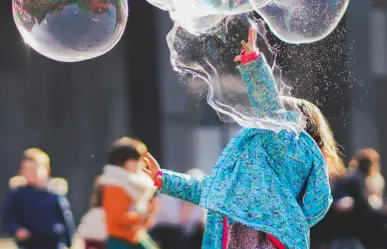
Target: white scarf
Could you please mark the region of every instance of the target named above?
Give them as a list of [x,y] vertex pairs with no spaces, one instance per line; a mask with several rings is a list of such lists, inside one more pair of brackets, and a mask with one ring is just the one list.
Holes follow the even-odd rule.
[[152,199],[154,194],[157,189],[154,185],[153,181],[146,174],[141,171],[135,174],[131,173],[124,169],[120,167],[111,165],[106,165],[104,168],[103,173],[101,177],[101,185],[110,185],[119,187],[125,191],[135,202],[136,208],[138,212],[145,212],[149,201]]
[[78,228],[78,233],[83,239],[90,240],[100,241],[102,242],[106,240],[107,236],[105,214],[104,210],[101,208],[94,208],[90,210],[81,218],[81,223]]

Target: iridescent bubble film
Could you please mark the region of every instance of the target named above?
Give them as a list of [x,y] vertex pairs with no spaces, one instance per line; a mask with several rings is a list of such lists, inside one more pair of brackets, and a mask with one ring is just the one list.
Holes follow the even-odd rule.
[[350,0],[147,0],[153,5],[163,10],[169,11],[172,19],[179,25],[191,33],[199,34],[207,32],[222,20],[228,16],[255,11],[264,19],[273,33],[284,42],[297,44],[314,42],[322,39],[329,35],[338,24],[344,15]]
[[99,56],[111,50],[118,42],[122,36],[126,25],[128,14],[128,6],[126,0],[13,0],[13,14],[16,25],[26,43],[39,53],[51,59],[63,62],[73,62],[91,59]]
[[[241,42],[243,40],[247,41],[249,27],[253,26],[257,28],[258,32],[257,46],[266,59],[269,66],[269,70],[273,71],[275,81],[280,95],[285,96],[290,94],[290,90],[281,79],[281,72],[275,64],[276,50],[270,46],[266,38],[266,30],[263,21],[255,19],[251,15],[243,14],[226,17],[211,30],[204,34],[196,35],[189,32],[180,26],[175,26],[167,36],[168,45],[171,52],[171,59],[174,69],[182,75],[191,74],[189,81],[196,81],[199,79],[207,83],[208,87],[207,92],[207,102],[218,114],[222,121],[229,122],[229,121],[236,122],[243,127],[254,128],[264,128],[278,131],[282,129],[292,130],[298,132],[303,128],[303,120],[298,120],[298,122],[292,122],[284,119],[273,118],[269,115],[264,115],[256,116],[254,110],[251,105],[246,85],[242,80],[237,65],[233,60],[235,56],[239,55],[242,49]],[[299,110],[294,105],[291,109],[297,113]]]
[[[262,7],[255,8],[260,16],[264,19],[272,31],[277,37],[285,42],[295,44],[316,42],[328,36],[337,26],[345,13],[349,3],[349,0],[275,0]],[[254,0],[251,0],[253,7],[254,5]]]

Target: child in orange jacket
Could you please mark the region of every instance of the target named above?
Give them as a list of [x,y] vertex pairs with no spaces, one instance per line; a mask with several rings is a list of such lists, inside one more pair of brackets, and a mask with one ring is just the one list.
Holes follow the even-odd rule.
[[128,138],[123,138],[114,143],[109,153],[108,160],[108,165],[105,166],[101,177],[102,193],[102,205],[105,212],[108,238],[106,242],[106,249],[129,249],[133,248],[140,249],[157,249],[157,247],[146,231],[153,223],[156,204],[152,199],[156,190],[151,180],[142,171],[143,164],[141,163],[142,156],[146,151],[146,147],[141,143],[135,140]]

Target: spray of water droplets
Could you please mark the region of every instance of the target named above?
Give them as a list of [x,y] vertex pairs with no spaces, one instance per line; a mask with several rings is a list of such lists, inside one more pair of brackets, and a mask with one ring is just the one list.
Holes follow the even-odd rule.
[[247,89],[232,59],[241,52],[240,40],[247,40],[247,31],[250,26],[258,26],[259,33],[258,46],[272,68],[280,95],[286,96],[290,94],[290,89],[281,79],[281,72],[275,63],[277,51],[270,46],[266,38],[266,30],[264,24],[252,18],[254,14],[258,14],[262,19],[275,37],[287,44],[305,44],[318,42],[329,35],[336,28],[343,16],[349,4],[349,0],[147,0],[153,5],[168,12],[175,25],[167,37],[173,67],[181,74],[191,74],[194,82],[198,78],[208,84],[207,102],[218,114],[223,121],[235,121],[243,127],[258,128],[264,128],[274,130],[287,129],[296,130],[303,126],[301,121],[294,123],[283,120],[275,120],[269,117],[255,117],[249,101]]
[[[181,27],[176,25],[167,36],[167,40],[171,55],[172,64],[175,70],[182,74],[188,74],[192,75],[191,82],[200,79],[204,82],[208,82],[207,102],[218,114],[223,122],[235,121],[240,125],[244,127],[255,128],[264,128],[273,130],[290,129],[298,132],[302,125],[302,119],[297,122],[289,122],[286,118],[280,119],[269,116],[269,114],[256,116],[249,99],[249,93],[245,84],[242,80],[236,64],[232,59],[241,52],[241,40],[247,40],[248,30],[250,26],[254,26],[258,29],[257,46],[264,56],[270,68],[273,72],[278,90],[281,95],[290,95],[290,88],[285,85],[281,79],[281,72],[275,64],[276,50],[270,46],[266,38],[266,30],[263,21],[256,19],[250,14],[241,14],[228,17],[223,20],[210,31],[205,34],[198,35],[192,34]],[[298,112],[297,108],[293,107],[293,111]]]
[[281,43],[281,52],[277,58],[277,63],[283,70],[284,77],[288,79],[286,82],[292,89],[292,95],[304,98],[314,103],[324,110],[329,109],[330,114],[335,116],[329,116],[330,121],[338,122],[342,125],[347,125],[350,121],[349,119],[352,112],[351,91],[355,87],[364,89],[364,82],[358,73],[354,71],[353,66],[355,63],[354,46],[354,42],[348,39],[349,28],[347,22],[342,22],[326,39],[310,44],[306,44],[299,46]]

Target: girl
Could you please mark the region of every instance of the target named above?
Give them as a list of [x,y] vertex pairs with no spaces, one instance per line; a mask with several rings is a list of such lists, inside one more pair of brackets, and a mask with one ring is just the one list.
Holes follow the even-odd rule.
[[[310,125],[316,129],[321,129],[320,137],[315,141],[305,131],[299,134],[285,130],[278,132],[262,129],[241,129],[228,144],[215,165],[211,175],[200,178],[180,174],[166,170],[162,170],[149,153],[145,159],[149,169],[143,169],[155,182],[162,192],[200,205],[209,210],[202,249],[228,249],[281,248],[302,249],[309,248],[309,229],[322,219],[328,210],[332,200],[330,192],[328,171],[322,151],[332,151],[327,148],[334,143],[327,131],[328,127],[324,119],[317,121],[310,119]],[[241,62],[239,69],[248,90],[251,104],[257,114],[275,119],[287,120],[296,122],[295,112],[286,110],[280,98],[270,69],[263,55],[258,52],[255,46],[257,33],[256,29],[250,29],[248,43],[242,42],[244,51],[234,59]],[[319,143],[320,139],[329,143]]]

